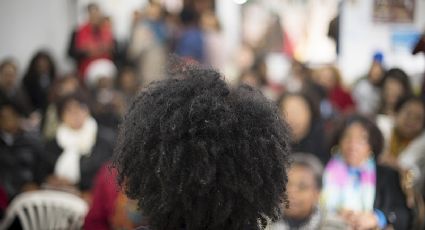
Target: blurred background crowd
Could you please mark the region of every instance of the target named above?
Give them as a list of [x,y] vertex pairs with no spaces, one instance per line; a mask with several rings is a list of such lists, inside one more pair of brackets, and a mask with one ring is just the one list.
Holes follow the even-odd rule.
[[[286,207],[282,219],[272,227],[276,229],[312,229],[330,224],[336,229],[344,229],[348,226],[364,229],[387,228],[391,226],[397,229],[425,229],[425,82],[425,33],[425,1],[313,0],[166,0],[86,1],[80,0],[58,1],[19,1],[0,2],[0,23],[2,34],[0,40],[0,217],[4,217],[13,199],[22,193],[44,189],[60,190],[76,194],[88,203],[89,210],[84,223],[85,229],[132,229],[147,222],[134,202],[118,191],[112,172],[107,167],[112,154],[118,126],[133,97],[145,86],[154,81],[164,79],[172,53],[186,62],[197,63],[220,70],[231,85],[247,84],[259,90],[277,105],[292,130],[294,163],[290,171],[288,190],[290,206]],[[19,220],[13,220],[12,228],[20,225]]]

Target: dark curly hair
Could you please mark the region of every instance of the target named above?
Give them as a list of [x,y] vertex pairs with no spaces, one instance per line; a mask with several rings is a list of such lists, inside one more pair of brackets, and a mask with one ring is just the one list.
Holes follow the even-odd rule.
[[281,213],[279,207],[282,201],[287,204],[286,193],[289,141],[288,129],[286,123],[280,119],[276,106],[263,97],[258,91],[246,86],[232,89],[223,80],[217,71],[198,66],[185,66],[182,70],[171,74],[167,80],[153,83],[139,93],[132,104],[120,128],[120,133],[115,153],[113,166],[118,170],[118,181],[129,197],[137,200],[142,211],[148,218],[151,229],[263,229],[270,220],[276,220]]

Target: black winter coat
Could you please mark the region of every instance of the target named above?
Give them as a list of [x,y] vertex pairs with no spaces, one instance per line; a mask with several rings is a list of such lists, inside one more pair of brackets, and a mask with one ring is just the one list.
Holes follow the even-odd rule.
[[5,140],[4,134],[1,135],[0,142],[0,184],[5,190],[9,197],[10,200],[21,191],[23,185],[30,183],[35,183],[40,184],[43,179],[42,171],[40,163],[43,161],[43,150],[41,141],[34,135],[26,133],[21,133],[14,136],[12,142],[8,144]]
[[374,208],[380,210],[384,213],[389,224],[393,225],[395,230],[401,230],[410,229],[411,216],[411,212],[408,208],[406,204],[406,198],[401,188],[400,183],[399,174],[395,171],[387,167],[377,165],[377,169],[376,194],[374,204]]

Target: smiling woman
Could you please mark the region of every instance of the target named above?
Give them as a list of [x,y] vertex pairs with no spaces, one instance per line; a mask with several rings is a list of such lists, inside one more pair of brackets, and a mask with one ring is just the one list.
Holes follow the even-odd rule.
[[326,167],[323,180],[324,184],[322,195],[326,209],[330,212],[340,216],[352,227],[362,229],[384,228],[387,226],[392,226],[396,229],[408,229],[410,217],[409,211],[406,205],[406,200],[401,188],[398,173],[391,169],[377,164],[375,159],[382,152],[383,138],[379,130],[371,121],[364,117],[354,115],[345,121],[336,136],[336,142],[339,146],[339,151],[331,159]]

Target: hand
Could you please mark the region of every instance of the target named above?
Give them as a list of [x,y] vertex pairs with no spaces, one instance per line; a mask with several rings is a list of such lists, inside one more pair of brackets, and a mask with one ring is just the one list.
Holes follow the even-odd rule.
[[351,210],[341,210],[339,214],[342,220],[349,226],[350,226],[350,229],[353,229],[353,227],[355,224],[355,212]]
[[400,176],[401,174],[401,186],[406,196],[406,198],[407,204],[409,208],[414,208],[416,204],[415,205],[416,199],[415,200],[416,195],[416,191],[414,185],[414,175],[412,171],[412,170],[401,169]]
[[353,228],[357,230],[365,230],[374,229],[378,228],[378,220],[374,213],[372,212],[362,212],[364,213],[359,213],[355,214],[353,218],[354,220],[354,224]]
[[39,189],[39,186],[36,184],[32,182],[30,183],[28,183],[24,184],[21,190],[21,192],[24,192],[35,191]]
[[64,191],[69,192],[74,194],[79,195],[80,193],[79,189],[72,183],[68,180],[63,178],[61,178],[55,175],[52,175],[48,176],[45,182],[45,183],[42,184],[42,189],[48,189]]
[[74,187],[74,184],[72,183],[66,179],[59,177],[55,175],[50,175],[49,177],[48,175],[46,182],[49,186],[56,187]]
[[363,230],[376,229],[378,226],[378,221],[374,213],[372,212],[355,212],[351,210],[342,210],[340,213],[341,218],[351,227],[351,229],[359,230]]

